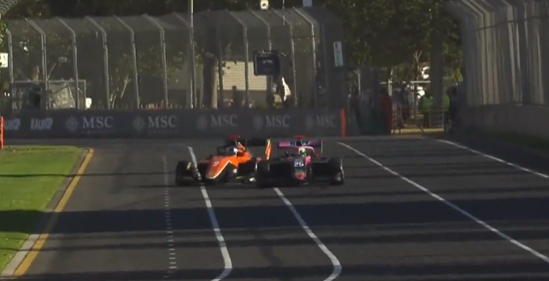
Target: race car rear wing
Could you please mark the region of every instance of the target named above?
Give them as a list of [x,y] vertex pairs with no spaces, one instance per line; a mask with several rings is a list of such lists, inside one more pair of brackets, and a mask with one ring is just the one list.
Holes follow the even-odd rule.
[[266,145],[268,141],[269,143],[270,139],[260,138],[243,138],[237,135],[232,135],[234,136],[230,136],[230,138],[225,141],[225,145],[227,146],[231,146],[235,145],[239,143],[245,146],[246,147],[257,147],[266,146]]
[[272,148],[271,140],[270,139],[260,138],[243,138],[237,135],[232,135],[234,136],[230,136],[230,139],[226,140],[225,145],[227,146],[231,146],[236,145],[239,143],[243,145],[245,147],[260,147],[265,146],[265,157],[266,159],[270,159]]
[[280,141],[278,144],[278,148],[281,149],[285,149],[291,147],[309,146],[320,150],[321,154],[323,149],[323,144],[322,140],[318,139],[319,140],[313,140],[295,139],[297,140],[285,141]]

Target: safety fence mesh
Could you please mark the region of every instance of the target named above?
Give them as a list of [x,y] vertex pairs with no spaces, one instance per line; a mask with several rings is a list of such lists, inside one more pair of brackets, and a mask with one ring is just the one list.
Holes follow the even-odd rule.
[[[549,74],[549,1],[533,0],[456,0],[446,3],[447,10],[460,20],[463,46],[464,68],[463,102],[464,106],[464,125],[486,129],[533,134],[540,134],[540,127],[537,122],[542,122],[549,117],[549,112],[546,107],[549,103],[549,82],[546,78]],[[541,129],[543,135],[549,136],[549,132]]]
[[343,29],[341,20],[324,8],[313,7],[300,9],[244,11],[208,11],[194,14],[192,20],[188,15],[175,13],[161,16],[102,17],[7,20],[8,30],[3,52],[8,53],[10,64],[5,78],[11,83],[14,101],[34,86],[43,87],[56,99],[48,101],[48,105],[103,109],[129,109],[162,107],[181,108],[217,108],[230,105],[235,91],[242,93],[250,107],[260,107],[266,104],[266,94],[272,90],[273,78],[254,75],[253,56],[255,51],[276,50],[282,55],[282,77],[296,99],[295,105],[301,108],[340,108],[346,105],[346,69],[334,52],[334,46],[343,42]]

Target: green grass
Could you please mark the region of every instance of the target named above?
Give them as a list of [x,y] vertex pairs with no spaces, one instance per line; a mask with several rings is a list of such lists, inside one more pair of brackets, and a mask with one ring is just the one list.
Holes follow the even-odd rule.
[[400,130],[400,133],[398,129],[394,131],[393,135],[419,135],[434,136],[439,135],[444,133],[444,129],[442,128],[424,128],[423,131],[419,128],[417,127],[407,127]]
[[0,273],[18,250],[41,218],[45,209],[60,186],[72,170],[82,153],[81,149],[73,147],[20,146],[22,147],[6,147],[0,153]]

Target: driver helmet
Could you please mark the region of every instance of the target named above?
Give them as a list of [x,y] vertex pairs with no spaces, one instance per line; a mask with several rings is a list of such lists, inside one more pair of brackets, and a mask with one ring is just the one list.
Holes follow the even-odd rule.
[[238,148],[236,147],[228,147],[226,150],[226,154],[230,156],[233,156],[238,154]]
[[306,156],[307,154],[307,149],[305,148],[299,148],[298,153],[298,154],[302,156]]

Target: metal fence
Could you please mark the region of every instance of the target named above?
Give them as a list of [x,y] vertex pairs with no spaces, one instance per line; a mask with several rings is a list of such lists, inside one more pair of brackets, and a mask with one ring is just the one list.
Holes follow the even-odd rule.
[[346,70],[333,46],[343,41],[343,29],[341,20],[324,8],[313,7],[296,9],[234,12],[228,11],[209,11],[195,14],[192,24],[187,15],[175,13],[157,17],[152,16],[65,18],[8,20],[8,32],[4,49],[9,55],[9,80],[12,85],[29,85],[35,83],[43,85],[50,91],[54,88],[68,88],[77,108],[85,107],[85,97],[91,102],[91,108],[102,109],[131,109],[156,107],[213,108],[225,106],[237,90],[244,95],[248,104],[263,105],[266,101],[267,92],[271,92],[273,79],[253,75],[253,53],[260,50],[278,50],[282,55],[282,73],[285,81],[294,96],[298,107],[319,108],[340,108],[346,105]]
[[542,122],[549,117],[549,111],[546,107],[549,103],[549,62],[549,0],[455,0],[446,4],[447,10],[460,20],[463,44],[464,66],[464,84],[466,95],[466,107],[464,117],[464,125],[483,129],[549,136],[549,132],[541,130],[537,122]]
[[12,8],[21,2],[21,0],[0,0],[0,14],[4,14]]

